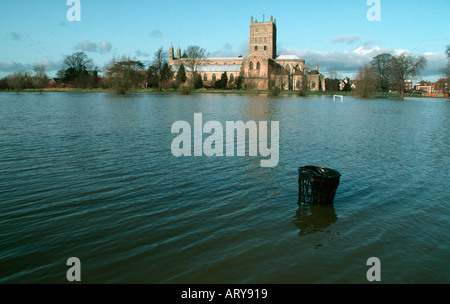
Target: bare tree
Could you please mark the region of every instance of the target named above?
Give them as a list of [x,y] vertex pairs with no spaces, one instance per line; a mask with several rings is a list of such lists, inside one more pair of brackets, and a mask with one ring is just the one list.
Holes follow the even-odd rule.
[[446,50],[446,54],[448,61],[447,66],[445,72],[447,78],[450,78],[450,45],[447,45]]
[[167,55],[164,51],[162,47],[161,47],[155,52],[153,61],[151,67],[153,68],[152,71],[156,72],[156,77],[157,75],[159,81],[158,87],[160,91],[162,90],[162,86],[164,75],[163,70],[164,66],[167,62]]
[[200,65],[204,64],[206,57],[206,50],[197,46],[189,46],[187,50],[186,51],[186,55],[187,57],[185,61],[186,65],[190,70],[192,74],[192,80],[196,79],[195,78],[195,75],[197,72]]
[[376,75],[374,72],[373,68],[370,67],[370,65],[364,65],[364,66],[360,68],[356,79],[357,81],[357,86],[355,90],[359,97],[362,98],[370,98],[370,95],[375,91],[377,78],[376,80]]
[[62,69],[58,73],[58,77],[62,79],[66,82],[72,83],[77,87],[85,88],[91,84],[92,77],[90,71],[93,67],[93,61],[83,52],[76,52],[75,54],[69,55],[65,57],[63,62]]
[[26,82],[27,75],[26,72],[22,71],[17,71],[7,77],[7,83],[9,87],[14,89],[16,92],[16,94],[19,94],[20,91],[24,89]]
[[392,55],[385,53],[378,55],[371,60],[369,64],[371,69],[372,69],[376,76],[376,85],[378,90],[382,92],[389,92],[389,69],[391,61]]
[[444,73],[444,78],[440,78],[436,83],[435,87],[437,92],[446,93],[450,92],[449,91],[450,77],[450,45],[448,45],[447,44],[445,53],[448,61],[446,66],[442,70],[443,75]]
[[39,65],[35,65],[33,69],[35,74],[34,73],[33,82],[33,87],[39,89],[40,89],[40,94],[42,94],[42,90],[46,87],[49,81],[46,72],[46,65],[42,64],[37,64]]
[[400,95],[400,99],[404,100],[405,86],[405,81],[409,79],[414,79],[420,75],[420,71],[426,67],[427,62],[424,56],[416,56],[412,54],[404,53],[396,56],[392,56],[389,68],[389,73],[392,86],[398,90]]
[[330,82],[329,85],[326,85],[327,89],[330,88],[328,89],[332,92],[334,92],[339,89],[339,80],[338,82],[339,75],[335,66],[331,66],[328,71],[329,75]]
[[297,92],[297,96],[302,97],[304,97],[308,95],[309,89],[309,85],[308,80],[306,75],[302,75],[301,80],[302,81],[298,80],[297,83],[298,90]]
[[93,61],[83,52],[77,52],[71,55],[67,56],[66,56],[63,62],[63,67],[67,68],[71,68],[78,72],[84,71],[92,68],[93,66]]
[[144,69],[144,65],[142,62],[134,60],[124,56],[118,60],[114,59],[109,63],[106,69],[106,76],[110,85],[114,88],[117,94],[122,95],[126,94],[129,90],[138,85],[144,76],[140,71]]
[[443,93],[448,93],[449,91],[450,78],[446,77],[448,78],[441,78],[437,81],[435,86],[436,92]]

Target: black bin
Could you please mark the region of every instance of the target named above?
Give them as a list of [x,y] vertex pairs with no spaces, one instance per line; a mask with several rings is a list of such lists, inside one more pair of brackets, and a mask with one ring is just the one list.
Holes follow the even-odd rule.
[[341,174],[335,170],[327,168],[310,166],[299,167],[299,204],[326,205],[333,205],[334,198],[340,181]]

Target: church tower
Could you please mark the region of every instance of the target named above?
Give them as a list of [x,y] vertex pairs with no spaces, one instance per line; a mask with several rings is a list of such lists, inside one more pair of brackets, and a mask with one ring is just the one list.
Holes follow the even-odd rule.
[[258,22],[257,20],[253,21],[253,17],[251,17],[250,36],[249,55],[256,53],[272,59],[275,59],[277,55],[277,48],[276,50],[277,38],[276,19],[274,20],[272,15],[269,22]]
[[175,58],[174,57],[174,50],[172,44],[172,42],[169,50],[169,65],[172,65]]

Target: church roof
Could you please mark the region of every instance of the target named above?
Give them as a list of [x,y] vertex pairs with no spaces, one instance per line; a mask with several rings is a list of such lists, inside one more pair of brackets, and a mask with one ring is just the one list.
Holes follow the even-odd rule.
[[[206,62],[210,61],[227,60],[232,61],[230,60],[239,61],[243,61],[244,58],[242,57],[207,57],[202,60]],[[176,60],[183,61],[187,61],[190,59],[186,58],[176,58]]]
[[[240,63],[239,65],[201,65],[197,67],[197,72],[223,72],[240,72],[241,68],[241,67]],[[173,72],[177,72],[179,68],[179,66],[171,66]],[[190,68],[185,66],[186,73],[187,72],[191,72]]]
[[243,60],[243,57],[209,57],[205,58],[205,61],[222,60]]
[[241,68],[241,67],[240,63],[239,65],[203,65],[198,67],[198,71],[201,72],[240,72]]
[[294,55],[281,55],[277,57],[276,60],[300,60],[300,58],[298,56]]

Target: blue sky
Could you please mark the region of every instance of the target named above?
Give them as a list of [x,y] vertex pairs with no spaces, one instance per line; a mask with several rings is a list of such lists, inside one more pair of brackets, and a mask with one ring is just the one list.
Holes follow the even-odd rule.
[[447,62],[444,54],[445,46],[450,44],[450,0],[425,1],[411,0],[381,0],[381,21],[371,22],[367,20],[368,0],[355,0],[335,1],[327,0],[305,1],[300,0],[260,1],[207,1],[175,0],[155,1],[81,0],[81,22],[69,22],[66,17],[69,7],[66,0],[21,0],[7,1],[0,1],[0,78],[16,70],[30,70],[35,63],[47,63],[49,76],[53,76],[59,68],[64,56],[84,50],[100,69],[115,56],[129,55],[149,64],[155,51],[162,46],[167,51],[171,43],[184,49],[191,45],[198,45],[206,49],[211,56],[235,56],[248,54],[249,25],[251,16],[262,22],[264,10],[266,21],[272,15],[277,19],[278,39],[278,54],[295,54],[305,59],[307,64],[314,67],[318,61],[321,73],[326,74],[330,68],[338,69],[340,76],[354,77],[358,67],[367,62],[373,57],[384,52],[394,54],[407,51],[417,55],[425,55],[428,61],[428,68],[422,72],[422,78],[435,81],[441,75],[440,70]]

